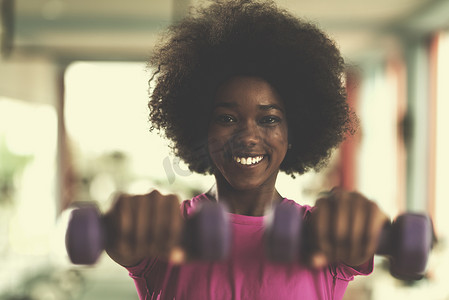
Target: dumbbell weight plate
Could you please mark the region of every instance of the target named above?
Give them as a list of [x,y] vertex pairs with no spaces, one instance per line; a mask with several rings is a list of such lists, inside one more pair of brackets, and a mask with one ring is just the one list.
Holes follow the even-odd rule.
[[231,245],[231,230],[225,206],[210,202],[204,202],[196,214],[186,220],[186,224],[184,228],[183,241],[183,246],[191,256],[193,259],[210,260],[223,260],[229,256]]
[[202,209],[203,211],[200,215],[200,225],[198,229],[199,240],[202,258],[208,260],[220,260],[227,257],[230,251],[231,237],[230,227],[224,207],[221,205],[212,204],[212,205],[207,204]]
[[104,235],[104,230],[98,207],[92,203],[86,203],[84,204],[80,204],[79,207],[73,209],[70,214],[67,231],[66,232],[66,240],[65,238],[67,252],[72,263],[77,264],[90,265],[95,263],[104,249],[105,236]]
[[291,262],[299,259],[300,249],[301,245],[300,240],[302,231],[303,219],[300,209],[292,205],[286,204],[279,204],[274,210],[271,222],[267,226],[266,232],[265,234],[266,252],[269,258],[274,261],[281,262]]
[[395,259],[391,259],[391,273],[396,277],[403,279],[416,280],[423,277],[432,245],[433,233],[431,220],[428,216],[420,214],[415,214],[407,213],[398,217],[393,224],[392,229],[392,236],[396,238],[392,239],[393,246],[391,255]]

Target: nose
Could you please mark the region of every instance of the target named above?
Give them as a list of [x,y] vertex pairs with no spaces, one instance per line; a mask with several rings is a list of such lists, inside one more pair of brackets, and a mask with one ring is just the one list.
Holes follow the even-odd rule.
[[242,122],[240,126],[237,128],[234,136],[236,141],[239,146],[244,147],[252,147],[256,145],[259,141],[260,139],[260,133],[258,125],[253,121],[248,121],[246,122]]

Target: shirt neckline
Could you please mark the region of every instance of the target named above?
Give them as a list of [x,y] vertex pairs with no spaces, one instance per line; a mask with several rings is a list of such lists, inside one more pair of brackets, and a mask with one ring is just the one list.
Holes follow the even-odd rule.
[[[246,225],[255,225],[259,226],[264,225],[265,221],[266,215],[262,216],[250,216],[238,214],[231,213],[227,213],[230,222],[235,224]],[[203,200],[204,201],[213,201],[204,193],[202,194],[198,196],[200,196],[199,198]],[[289,201],[288,199],[284,197],[281,202],[282,203]]]

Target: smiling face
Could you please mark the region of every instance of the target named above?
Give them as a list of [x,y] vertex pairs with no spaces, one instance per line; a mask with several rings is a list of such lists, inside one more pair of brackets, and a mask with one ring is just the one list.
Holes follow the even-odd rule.
[[221,86],[216,95],[213,113],[208,134],[208,142],[210,155],[215,166],[215,175],[218,183],[222,178],[233,188],[237,190],[245,190],[261,188],[265,186],[272,187],[274,186],[280,165],[286,155],[288,144],[288,130],[284,106],[279,96],[269,83],[262,79],[254,77],[242,77],[233,77]]

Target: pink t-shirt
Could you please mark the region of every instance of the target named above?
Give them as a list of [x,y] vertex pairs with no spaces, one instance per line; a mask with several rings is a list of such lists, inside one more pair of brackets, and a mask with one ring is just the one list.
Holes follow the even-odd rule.
[[[229,214],[232,227],[232,234],[233,238],[231,255],[227,260],[216,262],[196,262],[175,266],[156,258],[146,259],[136,266],[127,268],[135,283],[140,300],[158,299],[195,300],[240,300],[305,299],[309,300],[342,299],[349,281],[353,280],[354,275],[367,275],[373,271],[373,259],[356,269],[343,264],[331,265],[320,270],[315,270],[307,268],[299,263],[287,264],[280,264],[271,262],[265,258],[263,242],[264,222],[263,217],[256,217],[233,214]],[[184,216],[189,216],[200,201],[210,201],[203,193],[191,200],[187,200],[182,203],[181,208]],[[283,201],[299,207],[300,205],[291,200],[284,199]],[[310,213],[311,207],[304,206],[306,214]]]

